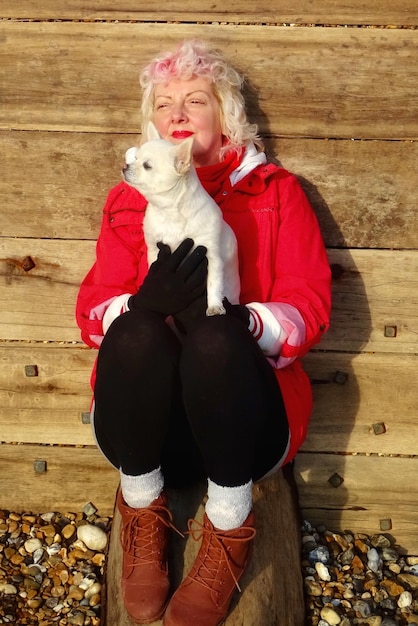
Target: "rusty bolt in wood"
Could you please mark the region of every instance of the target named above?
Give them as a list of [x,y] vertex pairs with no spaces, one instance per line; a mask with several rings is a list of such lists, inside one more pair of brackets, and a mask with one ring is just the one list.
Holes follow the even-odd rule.
[[380,525],[380,530],[383,531],[388,531],[392,529],[393,525],[392,524],[392,520],[389,518],[385,518],[387,519],[381,519],[379,523]]
[[37,377],[38,375],[38,366],[36,365],[26,365],[25,368],[25,375],[28,377]]
[[46,460],[35,460],[34,463],[34,469],[35,473],[45,473],[47,470],[47,464]]
[[32,258],[31,256],[26,256],[22,261],[22,267],[25,272],[29,272],[31,270],[35,267],[35,263]]
[[90,424],[91,420],[91,417],[90,412],[82,412],[81,416],[81,420],[83,424]]
[[337,488],[344,482],[344,478],[336,472],[327,480],[332,487]]
[[385,325],[384,330],[384,336],[388,338],[396,338],[397,334],[397,326],[395,325]]
[[336,371],[333,377],[333,382],[337,383],[335,384],[343,385],[345,384],[348,378],[348,374],[345,372],[340,371]]
[[344,267],[340,264],[331,264],[330,268],[331,270],[331,275],[333,280],[337,280],[341,278],[341,277],[345,272],[345,271]]
[[96,513],[98,509],[90,502],[89,502],[85,504],[82,510],[84,514],[88,517],[95,514]]
[[375,435],[378,435],[386,433],[386,426],[384,422],[379,422],[381,423],[376,423],[372,424],[372,428]]

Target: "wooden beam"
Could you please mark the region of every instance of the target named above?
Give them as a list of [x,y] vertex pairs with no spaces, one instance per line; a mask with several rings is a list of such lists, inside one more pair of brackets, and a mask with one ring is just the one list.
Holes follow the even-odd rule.
[[321,349],[356,352],[365,351],[400,353],[416,353],[418,332],[416,313],[418,295],[412,286],[416,284],[418,265],[418,255],[416,251],[405,251],[375,250],[329,250],[329,258],[334,277],[333,284],[333,298],[331,316],[331,328],[321,342]]
[[0,509],[29,512],[68,511],[81,511],[86,503],[91,502],[98,510],[100,515],[107,516],[112,515],[115,492],[120,478],[119,472],[109,464],[95,446],[88,448],[39,445],[10,445],[0,443]]
[[[416,164],[418,160],[418,142],[293,139],[266,138],[266,147],[270,156],[298,176],[318,216],[326,245],[330,247],[403,248],[418,248],[418,213],[415,208],[416,188]],[[2,236],[71,239],[96,239],[99,230],[102,208],[109,189],[121,180],[120,171],[126,149],[139,140],[139,135],[129,134],[32,132],[28,131],[2,131],[0,135],[0,151],[8,156],[4,161],[0,183],[0,200],[3,216],[0,232]],[[25,181],[22,185],[21,172],[25,171]]]
[[138,70],[161,50],[161,41],[168,48],[185,38],[203,36],[225,51],[231,61],[247,75],[248,104],[252,119],[260,124],[261,133],[285,136],[407,139],[417,137],[418,123],[415,113],[415,92],[412,86],[418,82],[418,31],[411,29],[295,28],[236,25],[132,23],[19,22],[5,21],[0,23],[0,33],[8,45],[3,46],[0,64],[0,76],[3,87],[0,129],[104,132],[137,132],[139,128],[139,101]]
[[358,248],[397,249],[418,248],[418,218],[416,208],[416,164],[418,160],[418,142],[374,141],[280,139],[272,145],[283,166],[297,175],[318,217],[326,246],[334,248]]
[[4,325],[0,338],[5,339],[9,338],[40,341],[80,341],[80,334],[76,325],[74,312],[77,292],[82,277],[94,260],[94,243],[90,241],[71,242],[62,240],[0,239],[0,283],[2,287],[0,294],[1,311],[0,316],[0,326]]
[[314,401],[313,411],[306,441],[301,450],[307,452],[329,452],[391,454],[413,455],[417,453],[417,431],[416,408],[418,404],[418,387],[414,383],[416,378],[417,360],[416,355],[385,354],[367,353],[359,355],[326,352],[324,353],[310,353],[303,361],[306,370],[312,381]]
[[198,0],[190,0],[186,3],[175,0],[164,6],[157,0],[150,0],[144,5],[134,0],[125,0],[122,7],[109,0],[90,2],[87,7],[84,0],[72,0],[71,4],[64,0],[45,0],[41,3],[32,4],[24,0],[15,0],[2,7],[2,15],[8,18],[106,20],[178,21],[193,22],[219,21],[235,23],[246,22],[273,24],[281,23],[300,24],[340,24],[417,25],[417,15],[409,0],[399,0],[395,3],[385,0],[350,0],[336,4],[334,0],[315,0],[309,3],[304,0],[296,0],[278,5],[272,11],[262,0],[254,0],[250,3],[240,0],[231,0],[227,6],[218,0],[204,5]]
[[48,344],[0,345],[0,423],[1,441],[7,442],[80,445],[95,445],[89,420],[92,393],[89,382],[90,374],[97,351],[83,348],[65,347]]
[[[365,532],[369,534],[388,532],[395,537],[397,543],[412,554],[418,554],[418,535],[416,503],[418,496],[418,491],[416,478],[418,469],[418,457],[409,458],[370,456],[353,456],[329,454],[309,454],[299,453],[296,458],[295,475],[299,493],[299,499],[304,517],[314,523],[323,523],[330,529],[337,531]],[[338,486],[331,486],[330,480],[338,485],[339,477],[344,480]]]
[[[329,250],[329,258],[334,272],[332,321],[331,330],[324,337],[321,343],[322,349],[357,352],[370,350],[382,352],[417,353],[417,294],[413,287],[416,281],[418,258],[418,251],[358,250]],[[77,293],[81,281],[94,261],[94,241],[73,241],[6,238],[0,240],[0,283],[3,287],[0,293],[0,338],[5,340],[80,341],[80,334],[75,322],[74,310]],[[34,267],[28,271],[24,269],[28,258],[32,259]]]
[[[416,374],[416,355],[378,354],[363,353],[359,355],[329,352],[312,352],[302,361],[313,385],[314,406],[307,439],[302,449],[306,452],[328,452],[398,454],[412,455],[416,453],[416,412],[418,401],[418,388],[412,383]],[[97,351],[78,347],[64,347],[50,344],[4,345],[0,346],[0,429],[2,441],[7,442],[79,445],[95,445],[88,419],[92,394],[89,383],[90,373]]]

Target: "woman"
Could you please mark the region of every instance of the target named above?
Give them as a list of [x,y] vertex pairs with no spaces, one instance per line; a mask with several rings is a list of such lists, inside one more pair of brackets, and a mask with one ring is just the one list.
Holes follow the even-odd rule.
[[[306,434],[312,401],[309,381],[299,361],[328,328],[330,304],[330,271],[316,219],[294,175],[266,161],[256,127],[248,122],[242,93],[242,77],[229,65],[223,56],[200,41],[190,40],[151,62],[142,73],[143,100],[142,107],[143,134],[152,119],[161,136],[174,144],[193,134],[193,159],[201,182],[218,204],[238,240],[241,287],[240,305],[227,304],[226,316],[205,317],[207,261],[204,248],[186,239],[175,251],[161,243],[159,257],[148,271],[142,225],[146,200],[123,182],[109,193],[97,246],[96,262],[82,283],[77,304],[77,317],[85,343],[100,348],[92,382],[94,390],[94,429],[99,448],[120,472],[121,484],[117,499],[122,518],[123,560],[122,587],[126,609],[136,623],[149,623],[163,616],[165,626],[218,626],[226,616],[234,589],[246,566],[255,531],[251,485],[293,459]],[[168,530],[173,526],[164,486],[184,486],[204,476],[208,485],[201,546],[193,568],[171,598],[167,561]]]

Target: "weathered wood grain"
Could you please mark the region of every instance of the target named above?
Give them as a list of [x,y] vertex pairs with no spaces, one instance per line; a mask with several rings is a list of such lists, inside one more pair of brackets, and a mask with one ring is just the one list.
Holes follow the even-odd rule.
[[[331,330],[324,337],[321,344],[322,349],[344,351],[375,351],[401,353],[416,353],[417,349],[417,276],[418,252],[410,250],[329,250],[329,257],[334,273],[332,323]],[[79,284],[94,260],[94,241],[73,241],[2,238],[0,244],[0,339],[13,340],[66,341],[80,341],[80,335],[74,319],[74,308]],[[23,267],[28,256],[33,260],[36,266],[26,272]],[[385,336],[386,332],[397,336]]]
[[[251,562],[240,583],[243,592],[234,597],[230,613],[225,622],[225,626],[252,626],[259,623],[265,626],[302,626],[304,622],[303,595],[301,576],[299,568],[300,554],[299,512],[292,484],[283,477],[281,472],[274,477],[254,487],[254,505],[257,533]],[[106,582],[107,594],[107,605],[106,626],[134,626],[124,608],[120,590],[121,550],[119,537],[121,520],[119,511],[115,508],[109,551]],[[169,501],[177,527],[183,531],[187,530],[186,520],[191,517],[201,522],[204,510],[201,503],[202,489],[195,488],[184,492],[169,492]],[[180,539],[173,533],[170,566],[175,588],[191,568],[199,546],[190,536],[187,541]],[[163,622],[157,621],[153,626],[160,626]]]
[[[401,248],[418,248],[418,213],[415,208],[416,192],[416,164],[418,160],[418,142],[287,139],[267,138],[268,155],[298,176],[318,216],[326,245],[332,247]],[[0,182],[0,200],[3,216],[0,231],[2,236],[72,239],[95,239],[99,229],[102,209],[108,190],[121,180],[120,169],[126,149],[137,142],[139,137],[133,134],[67,133],[18,131],[2,131],[0,135],[0,154],[7,155],[2,170]],[[22,170],[25,174],[23,185]]]
[[[418,469],[418,457],[411,458],[372,456],[357,456],[298,453],[295,465],[295,475],[301,502],[303,516],[315,524],[322,523],[336,531],[347,530],[372,534],[384,530],[384,520],[391,520],[391,527],[388,532],[396,538],[397,543],[412,554],[418,554],[417,498],[418,492],[416,477]],[[339,487],[332,487],[328,480],[336,473],[344,479]]]
[[326,352],[309,354],[304,360],[304,366],[313,383],[314,406],[306,442],[302,448],[306,452],[403,454],[412,455],[417,454],[418,426],[416,416],[416,408],[418,404],[418,389],[415,383],[417,368],[417,357],[413,355],[383,354],[369,354],[353,355]]
[[[105,459],[95,446],[88,448],[22,444],[23,445],[10,445],[0,442],[0,508],[8,510],[40,512],[55,511],[81,511],[86,503],[92,502],[102,516],[112,515],[115,491],[120,478],[119,473]],[[43,474],[34,471],[34,461],[45,461],[47,470]]]
[[[78,288],[81,280],[94,260],[94,243],[90,241],[71,242],[59,240],[11,239],[0,239],[0,327],[2,327],[0,339],[16,339],[46,341],[80,341],[80,334],[76,326],[74,310]],[[26,270],[23,267],[29,267],[28,263],[35,265],[32,269]]]
[[125,0],[123,7],[115,4],[109,0],[94,0],[87,5],[83,0],[74,0],[70,3],[66,0],[45,0],[41,3],[34,3],[28,0],[15,0],[2,7],[2,16],[10,18],[54,19],[114,20],[174,21],[201,22],[205,21],[248,22],[271,24],[281,23],[310,24],[343,24],[416,25],[418,21],[417,15],[410,0],[399,0],[395,3],[388,0],[349,0],[337,3],[333,0],[317,0],[308,3],[303,0],[275,4],[273,10],[260,0],[245,1],[241,0],[232,0],[226,5],[220,1],[203,4],[197,0],[178,1],[162,4],[156,0],[150,0],[145,4],[132,0]]
[[418,333],[416,310],[418,293],[416,289],[418,274],[418,256],[416,252],[410,251],[370,250],[329,250],[329,258],[334,277],[333,286],[333,299],[331,317],[331,330],[324,337],[321,343],[322,349],[357,352],[366,351],[401,353],[416,353]]
[[81,348],[60,347],[48,344],[14,345],[0,345],[0,424],[1,440],[5,442],[22,442],[52,444],[82,445],[95,445],[90,424],[86,423],[89,415],[92,393],[89,383],[90,373],[97,351]]
[[161,41],[168,48],[185,37],[203,36],[224,50],[234,64],[248,76],[248,108],[263,134],[321,137],[376,138],[401,139],[417,137],[418,122],[415,114],[417,99],[415,87],[418,77],[418,31],[405,29],[311,28],[264,27],[260,25],[213,25],[138,23],[87,23],[21,22],[5,21],[0,23],[0,35],[5,43],[0,61],[0,80],[3,86],[0,128],[4,129],[106,132],[137,132],[139,125],[139,103],[138,70],[161,49]]
[[418,247],[418,230],[416,204],[416,164],[418,160],[418,142],[360,141],[281,139],[272,145],[283,166],[297,175],[318,217],[325,243],[329,247],[334,248],[405,249]]
[[2,159],[2,176],[0,182],[0,197],[4,218],[0,227],[0,236],[11,236],[68,239],[96,239],[99,230],[103,207],[108,191],[122,180],[121,170],[126,150],[137,142],[137,136],[113,134],[0,131],[0,153],[8,157]]

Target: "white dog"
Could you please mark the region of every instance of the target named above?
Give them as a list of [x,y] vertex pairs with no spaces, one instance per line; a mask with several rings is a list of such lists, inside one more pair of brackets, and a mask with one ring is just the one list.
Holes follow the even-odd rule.
[[201,185],[192,162],[193,136],[176,145],[160,138],[155,126],[151,123],[149,133],[152,138],[139,147],[130,148],[126,154],[126,165],[123,169],[123,176],[126,182],[138,190],[148,201],[145,213],[143,228],[148,251],[148,265],[156,260],[158,253],[157,242],[162,242],[169,245],[172,251],[186,238],[193,239],[195,246],[204,245],[207,249],[208,268],[207,289],[207,316],[223,314],[226,312],[222,302],[225,296],[233,304],[238,303],[240,288],[238,269],[237,242],[232,229],[224,222],[220,208]]

